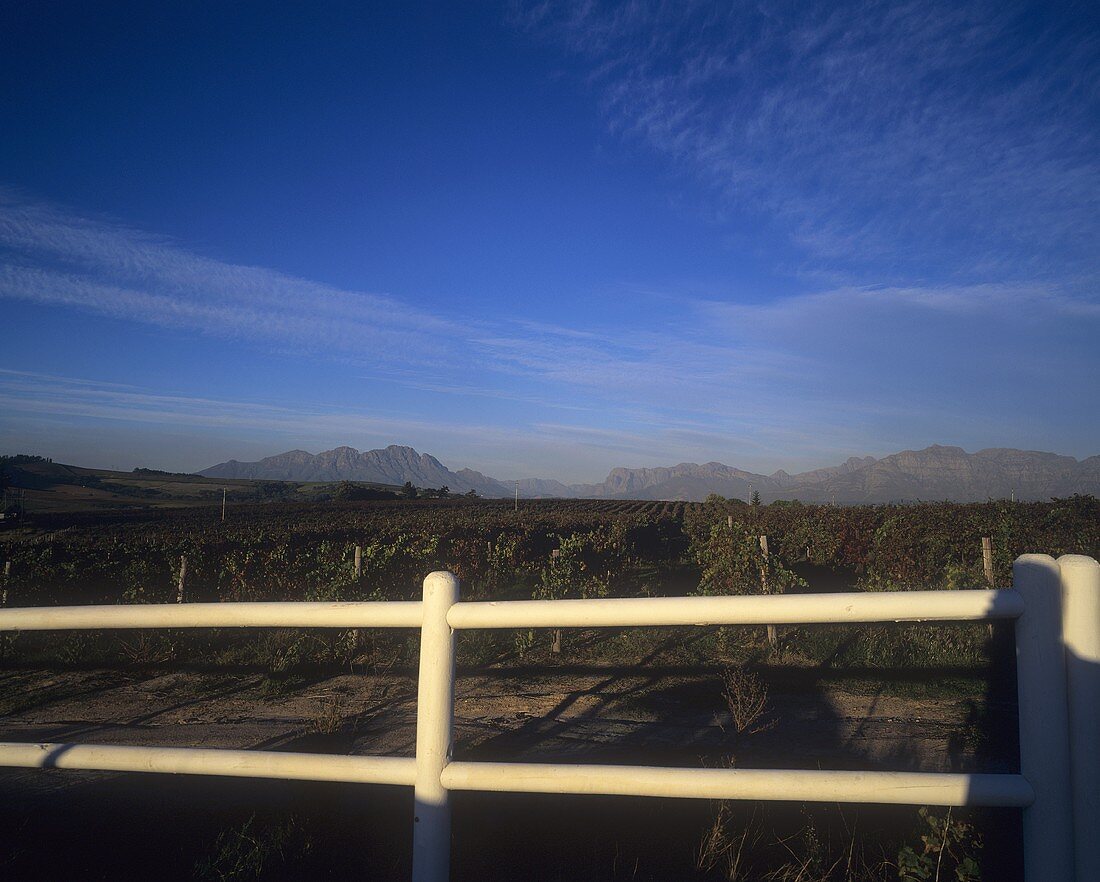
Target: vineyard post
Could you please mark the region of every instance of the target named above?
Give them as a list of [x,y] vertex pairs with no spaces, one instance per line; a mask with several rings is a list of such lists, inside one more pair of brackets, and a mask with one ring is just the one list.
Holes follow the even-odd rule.
[[227,490],[223,486],[223,495],[221,511],[221,521],[224,522],[226,514],[226,502]]
[[187,574],[187,559],[185,554],[180,556],[179,572],[177,590],[177,603],[181,604],[184,602],[186,578]]
[[1017,558],[1013,566],[1013,587],[1022,597],[1025,609],[1015,624],[1019,721],[1020,771],[1035,791],[1034,803],[1023,810],[1023,844],[1024,878],[1028,880],[1073,880],[1073,819],[1071,790],[1065,653],[1062,630],[1061,585],[1059,565],[1049,555],[1027,554]]
[[1062,583],[1063,619],[1068,689],[1070,758],[1072,770],[1075,857],[1078,882],[1100,879],[1100,852],[1096,849],[1100,838],[1100,756],[1095,741],[1100,731],[1100,566],[1095,559],[1081,555],[1064,555],[1057,559]]
[[[560,654],[561,650],[562,636],[562,630],[560,628],[553,630],[553,635],[551,649],[551,654]],[[552,549],[550,566],[553,570],[554,561],[560,557],[560,549]]]
[[[767,572],[769,552],[768,539],[766,535],[759,535],[759,541],[763,562],[760,570],[762,589],[764,594],[768,594]],[[777,647],[777,630],[775,625],[770,624],[766,626],[768,643],[773,650]]]
[[[982,542],[983,564],[984,577],[989,588],[995,588],[995,580],[993,568],[992,543],[992,537],[983,537]],[[994,637],[994,626],[992,622],[987,623],[987,632],[990,639]]]
[[[359,543],[354,546],[353,567],[353,577],[356,582],[361,581],[362,559],[362,547]],[[354,628],[351,632],[351,644],[354,654],[358,655],[363,643],[361,630]]]
[[430,574],[424,579],[417,712],[416,753],[416,775],[414,789],[413,863],[412,882],[444,882],[448,879],[450,855],[450,810],[448,793],[441,780],[443,770],[451,759],[453,740],[455,651],[454,631],[447,622],[448,611],[459,599],[459,580],[450,572],[438,571]]
[[[8,599],[8,587],[10,579],[11,569],[11,559],[5,561],[3,572],[3,582],[0,588],[0,608],[6,607]],[[6,657],[9,637],[6,631],[0,639],[0,657]]]

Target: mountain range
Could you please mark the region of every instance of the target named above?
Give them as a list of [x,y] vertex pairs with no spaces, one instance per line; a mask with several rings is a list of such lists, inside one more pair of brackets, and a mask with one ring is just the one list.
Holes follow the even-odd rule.
[[[765,476],[715,462],[652,468],[614,468],[601,484],[567,484],[551,479],[529,478],[518,481],[520,495],[527,498],[561,497],[700,501],[712,493],[748,500],[755,490],[764,502],[799,499],[804,502],[879,503],[923,500],[982,501],[990,498],[1043,499],[1080,493],[1100,495],[1100,456],[1078,459],[1044,452],[991,447],[971,454],[958,447],[934,445],[921,450],[904,451],[878,459],[871,457],[851,457],[844,464],[792,475],[780,470]],[[202,476],[307,482],[355,481],[399,485],[409,482],[419,487],[448,487],[453,494],[473,491],[484,497],[512,497],[517,482],[496,479],[467,468],[452,471],[433,456],[406,446],[395,445],[361,452],[346,445],[314,455],[298,449],[251,462],[231,460],[200,471]]]

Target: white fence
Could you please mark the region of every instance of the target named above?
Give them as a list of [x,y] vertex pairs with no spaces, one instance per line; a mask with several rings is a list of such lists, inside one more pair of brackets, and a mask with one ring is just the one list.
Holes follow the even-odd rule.
[[[1019,807],[1023,809],[1025,878],[1029,880],[1100,880],[1100,564],[1084,556],[1024,555],[1014,563],[1012,588],[995,590],[459,603],[459,580],[445,571],[426,577],[422,602],[172,604],[0,609],[0,631],[74,629],[233,627],[420,627],[421,641],[415,758],[323,755],[231,750],[52,744],[0,744],[0,765],[254,777],[408,785],[414,787],[413,880],[435,882],[448,879],[450,855],[450,790],[467,790],[704,798]],[[970,621],[1015,619],[1019,700],[1021,771],[1019,775],[677,768],[634,766],[453,761],[455,629]]]

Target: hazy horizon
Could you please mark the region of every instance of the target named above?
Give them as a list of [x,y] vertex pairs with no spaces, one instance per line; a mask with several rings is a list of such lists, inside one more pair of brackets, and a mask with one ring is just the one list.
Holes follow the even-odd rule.
[[498,478],[547,476],[572,483],[602,480],[610,468],[716,461],[762,473],[802,471],[933,444],[1041,450],[1083,458],[1100,453],[1100,290],[1100,19],[1094,11],[1024,3],[853,3],[720,11],[701,5],[412,4],[403,8],[32,4],[3,12],[0,168],[0,302],[6,331],[0,355],[0,453],[36,453],[90,467],[195,471],[229,459],[254,460],[288,450],[405,445]]
[[[117,457],[112,461],[79,459],[82,450],[69,457],[36,450],[0,450],[0,455],[12,455],[16,453],[26,453],[50,458],[55,462],[88,468],[125,472],[132,472],[140,467],[195,475],[214,466],[236,461],[245,463],[256,462],[300,449],[273,451],[252,457],[231,457],[192,468],[181,466],[169,466],[137,460],[119,462]],[[705,464],[716,461],[711,459],[690,463],[686,461],[636,462],[624,461],[609,467],[602,473],[576,478],[551,472],[515,474],[495,474],[475,468],[468,463],[451,461],[428,450],[394,441],[395,446],[411,447],[419,454],[428,454],[440,461],[443,466],[453,471],[471,467],[489,478],[507,482],[526,479],[541,479],[558,480],[567,485],[600,484],[614,468],[637,469],[671,467],[687,464]],[[793,475],[844,464],[849,459],[870,456],[877,460],[895,454],[918,449],[908,448],[877,454],[856,454],[833,461],[797,466],[787,463],[753,467],[744,463],[728,462],[720,464],[767,476],[783,471]],[[356,448],[352,445],[335,445],[329,448],[304,451],[313,456],[341,447],[352,447],[360,453],[380,448]],[[1072,457],[1080,461],[1100,454],[1076,456],[1058,451],[1030,451]],[[963,450],[967,454],[976,454],[982,450]],[[959,445],[941,444],[940,447],[956,447]],[[985,450],[998,448],[981,448]]]

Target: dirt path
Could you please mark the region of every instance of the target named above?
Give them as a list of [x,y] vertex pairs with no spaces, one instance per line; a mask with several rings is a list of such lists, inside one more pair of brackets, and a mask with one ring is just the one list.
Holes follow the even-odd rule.
[[[735,737],[716,677],[637,672],[637,668],[565,674],[549,669],[539,673],[486,670],[460,678],[456,692],[456,757],[539,761],[559,757],[572,760],[692,765],[713,764],[731,753],[738,765],[815,768],[874,767],[935,771],[966,769],[1003,770],[1009,764],[983,758],[975,728],[988,708],[973,699],[919,699],[859,693],[834,686],[770,685],[764,731]],[[415,680],[410,674],[334,676],[282,691],[261,675],[176,673],[147,675],[102,670],[70,672],[31,670],[0,672],[0,741],[49,741],[411,755],[415,744]],[[38,770],[0,770],[0,780],[9,785],[35,778],[37,787],[47,784]],[[62,775],[47,774],[56,787]]]

